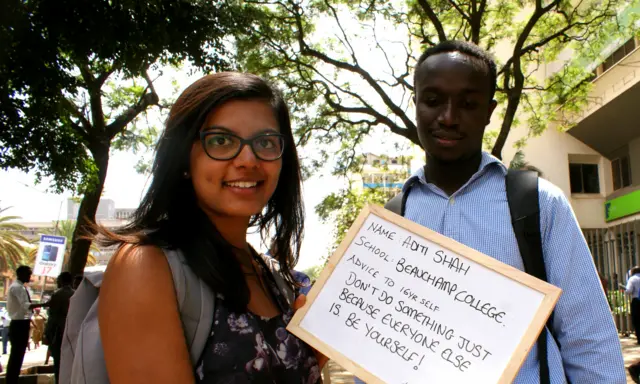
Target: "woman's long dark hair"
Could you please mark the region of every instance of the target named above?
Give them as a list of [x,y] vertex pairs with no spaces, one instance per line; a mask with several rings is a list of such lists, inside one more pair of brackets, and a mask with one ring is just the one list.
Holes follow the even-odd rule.
[[214,292],[222,293],[225,297],[225,302],[233,311],[240,312],[246,310],[249,299],[249,292],[239,263],[234,255],[232,245],[225,240],[205,213],[199,208],[191,180],[184,177],[184,173],[189,170],[189,161],[191,149],[201,127],[212,110],[231,100],[266,100],[272,107],[282,133],[287,138],[282,159],[282,168],[276,189],[262,213],[252,217],[250,225],[258,227],[264,236],[270,229],[275,235],[270,243],[270,249],[278,251],[273,255],[278,261],[285,279],[294,284],[291,270],[297,262],[303,233],[304,210],[301,195],[301,173],[292,132],[289,111],[280,93],[258,76],[244,73],[226,72],[205,76],[189,86],[180,96],[172,107],[163,133],[158,144],[152,170],[152,182],[140,205],[133,215],[131,223],[113,232],[100,228],[98,241],[105,246],[125,243],[150,244],[182,250],[189,265],[196,274],[209,285]]

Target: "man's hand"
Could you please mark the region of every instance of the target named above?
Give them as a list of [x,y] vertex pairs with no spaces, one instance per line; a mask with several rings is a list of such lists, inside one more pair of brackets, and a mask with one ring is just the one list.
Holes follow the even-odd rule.
[[[296,311],[301,308],[306,304],[306,295],[300,294],[296,299],[293,305],[293,310]],[[324,355],[318,351],[313,348],[312,348],[317,359],[320,369],[322,369],[329,359]]]

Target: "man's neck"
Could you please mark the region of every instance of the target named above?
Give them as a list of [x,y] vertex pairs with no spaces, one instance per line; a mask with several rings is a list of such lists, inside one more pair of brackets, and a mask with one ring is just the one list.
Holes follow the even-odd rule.
[[427,163],[425,166],[425,175],[428,181],[439,187],[449,196],[457,191],[477,172],[482,160],[482,151],[468,158],[452,162],[447,162],[431,157],[427,153]]

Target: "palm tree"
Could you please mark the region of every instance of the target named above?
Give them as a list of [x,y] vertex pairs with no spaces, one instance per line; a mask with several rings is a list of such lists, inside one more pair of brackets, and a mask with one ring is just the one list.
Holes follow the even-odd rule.
[[25,257],[27,252],[23,244],[28,243],[30,241],[19,232],[26,230],[26,227],[10,221],[21,219],[17,216],[2,216],[2,213],[10,208],[6,208],[4,209],[0,209],[0,271],[14,269],[18,266],[23,263]]
[[[76,223],[75,220],[61,220],[63,221],[54,222],[54,230],[47,230],[48,234],[65,237],[67,240],[63,264],[63,270],[67,269],[70,253],[73,242],[73,234]],[[92,266],[97,264],[97,260],[91,252],[100,252],[99,248],[92,244],[90,248],[90,252],[87,259],[87,266]],[[36,247],[28,251],[28,259],[31,265],[35,264],[38,248]]]

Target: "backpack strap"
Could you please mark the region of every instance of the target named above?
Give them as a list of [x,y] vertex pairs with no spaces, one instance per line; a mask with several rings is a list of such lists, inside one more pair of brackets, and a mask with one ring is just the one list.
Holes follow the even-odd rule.
[[404,217],[406,208],[406,202],[411,189],[416,182],[416,179],[410,181],[406,188],[406,192],[403,193],[402,191],[395,196],[391,199],[385,204],[384,208]]
[[215,296],[207,284],[196,275],[188,265],[181,250],[162,248],[171,269],[177,300],[186,341],[193,366],[198,363],[210,334],[214,316]]
[[399,215],[404,216],[402,210],[402,202],[404,198],[404,194],[405,193],[401,192],[395,196],[391,199],[385,204],[384,208]]
[[289,306],[292,307],[295,300],[295,292],[291,286],[291,285],[286,282],[282,275],[280,271],[280,265],[276,259],[265,254],[256,252],[259,256],[259,260],[263,261],[267,268],[270,272],[278,288],[285,298]]
[[[512,220],[512,225],[524,266],[525,272],[543,281],[547,281],[541,237],[538,183],[538,173],[531,171],[509,170],[506,177],[506,190],[508,203]],[[540,368],[540,384],[550,384],[550,376],[547,352],[547,341],[546,332],[550,332],[559,347],[560,346],[553,331],[553,311],[538,338],[538,357]]]

